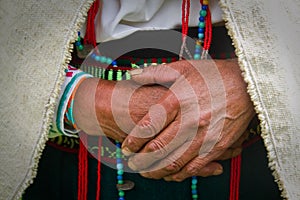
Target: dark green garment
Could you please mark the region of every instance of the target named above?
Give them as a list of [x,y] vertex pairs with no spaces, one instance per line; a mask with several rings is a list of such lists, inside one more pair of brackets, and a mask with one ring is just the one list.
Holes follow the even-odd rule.
[[[23,200],[70,200],[77,199],[77,190],[78,154],[62,151],[48,145],[44,151],[39,167],[38,174],[34,182],[26,191]],[[261,140],[243,150],[242,159],[241,179],[240,190],[240,200],[274,200],[281,199],[279,191],[270,171],[267,166],[266,152]],[[146,179],[137,174],[131,174],[125,173],[123,178],[135,181],[135,189],[125,192],[125,200],[180,200],[191,199],[190,188],[190,179],[184,181],[180,183]],[[224,173],[219,176],[200,178],[198,186],[200,200],[226,200],[229,198],[230,168],[230,160],[221,162],[224,168]],[[116,187],[116,171],[102,164],[101,173],[101,200],[109,200],[118,199]],[[97,165],[97,161],[93,158],[89,158],[88,195],[88,200],[94,200],[96,195]]]

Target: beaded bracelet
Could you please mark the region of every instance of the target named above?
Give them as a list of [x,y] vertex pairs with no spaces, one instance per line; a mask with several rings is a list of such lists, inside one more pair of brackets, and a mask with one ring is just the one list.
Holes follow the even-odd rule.
[[79,130],[75,122],[74,116],[73,115],[74,99],[76,93],[79,86],[86,78],[87,77],[83,77],[77,84],[74,89],[70,97],[67,105],[67,109],[65,110],[64,121],[67,124],[79,132]]
[[[76,91],[80,83],[87,78],[93,77],[93,76],[78,69],[71,66],[68,66],[68,70],[66,70],[66,78],[62,86],[61,92],[59,96],[59,102],[56,107],[52,125],[49,137],[53,137],[59,135],[64,135],[72,137],[78,137],[77,133],[79,132],[75,124],[75,121],[73,117],[73,100],[75,96]],[[71,125],[71,128],[69,128],[65,127],[65,123],[66,121],[68,125]]]

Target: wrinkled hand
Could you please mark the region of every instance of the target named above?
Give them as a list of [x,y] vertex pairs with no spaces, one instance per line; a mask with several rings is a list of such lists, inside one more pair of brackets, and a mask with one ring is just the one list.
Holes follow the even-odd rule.
[[122,81],[118,82],[114,81],[101,80],[97,78],[91,78],[84,81],[79,87],[76,93],[74,103],[74,116],[77,126],[86,133],[90,135],[96,135],[94,136],[104,135],[115,140],[123,141],[124,139],[133,128],[138,121],[147,113],[150,106],[158,102],[158,101],[167,90],[168,89],[158,85],[149,87],[150,86],[137,87],[137,85],[129,81]]
[[[167,180],[171,180],[180,181],[188,177],[196,175],[214,175],[222,173],[222,166],[213,160],[229,157],[239,153],[241,149],[237,148],[232,152],[230,147],[244,139],[243,135],[250,121],[255,114],[252,103],[246,91],[246,84],[242,78],[240,70],[236,60],[216,60],[215,62],[207,60],[200,61],[181,61],[169,64],[152,67],[141,70],[133,71],[132,75],[132,79],[138,83],[143,84],[162,84],[166,86],[170,85],[170,89],[160,100],[158,104],[151,106],[149,111],[125,139],[122,146],[124,154],[131,155],[128,165],[134,170],[139,171],[146,177],[158,179],[163,177]],[[139,153],[132,155],[133,152]]]

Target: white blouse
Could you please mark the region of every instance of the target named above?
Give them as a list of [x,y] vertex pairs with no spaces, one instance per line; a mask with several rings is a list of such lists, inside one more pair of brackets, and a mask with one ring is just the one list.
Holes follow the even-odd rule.
[[[100,7],[95,20],[96,38],[97,42],[104,42],[122,38],[140,30],[157,30],[177,28],[181,27],[181,13],[182,1],[178,0],[102,0],[102,4]],[[189,26],[198,26],[199,11],[201,10],[200,0],[191,0],[190,9]],[[216,23],[222,21],[222,12],[218,4],[217,0],[210,0],[210,8],[212,15],[212,23]],[[83,27],[82,34],[84,34],[85,27]]]

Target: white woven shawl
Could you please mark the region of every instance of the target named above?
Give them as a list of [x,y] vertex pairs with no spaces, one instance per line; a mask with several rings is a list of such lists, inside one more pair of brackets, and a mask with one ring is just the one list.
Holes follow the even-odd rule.
[[284,0],[255,0],[251,1],[245,0],[221,0],[221,6],[225,14],[224,18],[227,23],[227,27],[233,39],[240,65],[243,71],[244,78],[248,85],[248,91],[254,103],[261,122],[263,139],[268,152],[269,166],[273,170],[273,174],[282,192],[282,196],[286,198],[296,200],[300,199],[300,133],[300,108],[299,104],[300,96],[300,44],[299,40],[300,30],[300,1]]
[[0,39],[0,65],[1,69],[0,78],[1,91],[0,92],[0,106],[1,110],[0,121],[0,157],[1,161],[0,166],[0,199],[19,199],[23,191],[32,181],[36,175],[38,162],[45,144],[49,128],[49,124],[52,118],[54,108],[60,88],[60,86],[64,79],[64,71],[66,64],[70,59],[71,42],[75,41],[77,33],[93,0],[66,0],[42,1],[28,0],[24,1],[20,0],[0,0],[0,18],[1,22]]

